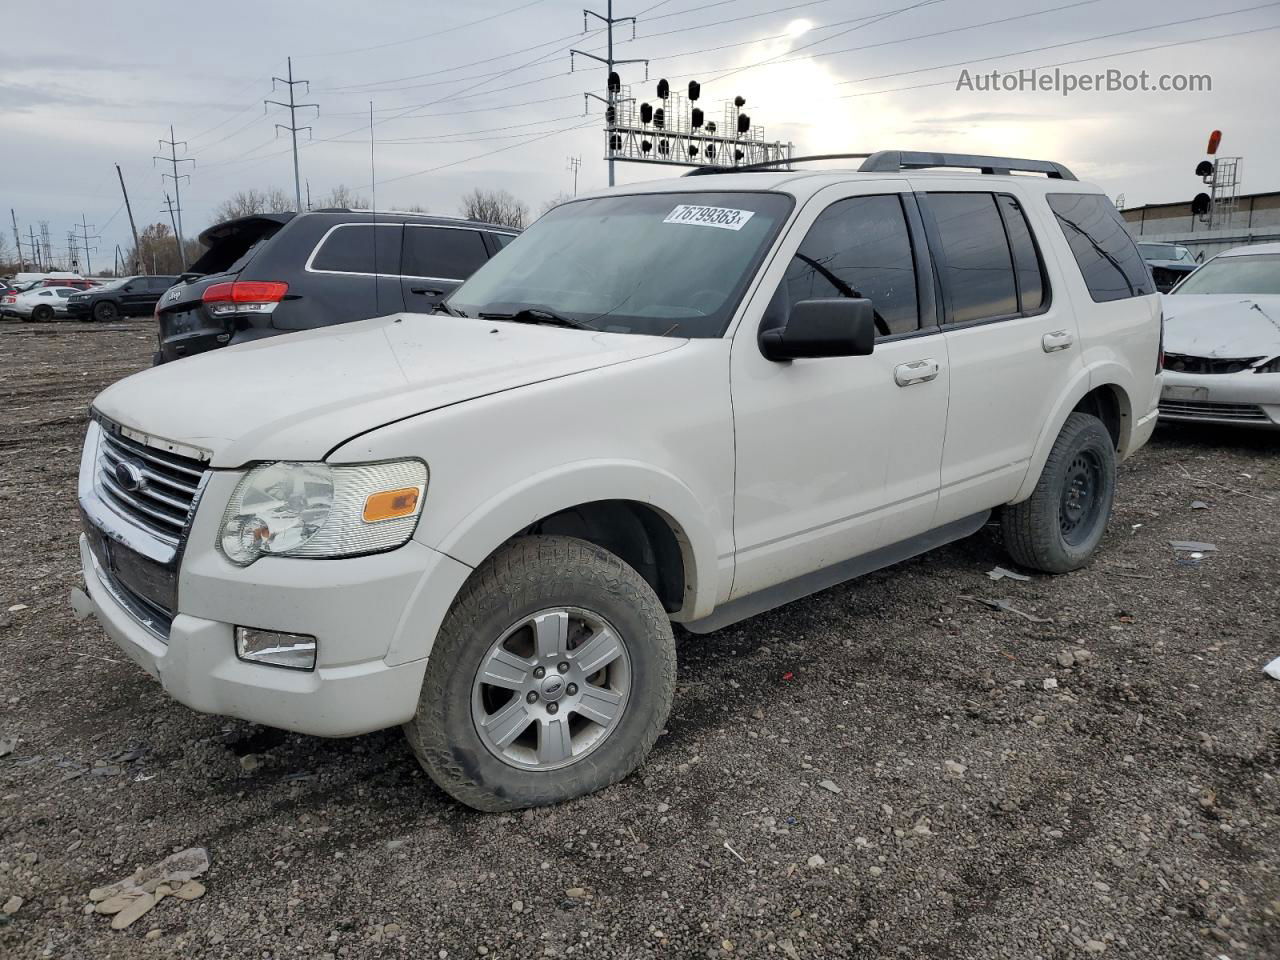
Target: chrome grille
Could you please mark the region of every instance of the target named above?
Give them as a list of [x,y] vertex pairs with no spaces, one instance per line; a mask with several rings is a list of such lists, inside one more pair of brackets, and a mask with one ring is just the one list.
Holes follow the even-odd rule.
[[1257,422],[1270,422],[1269,417],[1260,406],[1252,404],[1162,399],[1159,405],[1160,414],[1181,419],[1198,419],[1222,421]]
[[158,538],[174,545],[179,543],[194,503],[206,467],[202,461],[147,445],[104,425],[100,447],[97,477],[104,500],[114,509]]

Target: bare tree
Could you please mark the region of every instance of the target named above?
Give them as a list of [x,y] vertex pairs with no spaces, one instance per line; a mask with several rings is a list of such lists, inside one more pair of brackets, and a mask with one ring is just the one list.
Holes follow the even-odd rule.
[[550,198],[542,205],[539,215],[544,215],[552,209],[575,198],[571,194],[564,192],[560,192]]
[[267,212],[274,213],[293,211],[293,200],[282,189],[274,187],[264,191],[252,188],[235,193],[216,207],[214,213],[214,223]]
[[[127,252],[126,263],[140,262],[143,273],[176,275],[182,272],[182,264],[173,232],[167,224],[158,222],[147,226],[140,233],[137,253],[131,249]],[[198,259],[204,253],[205,247],[194,239],[188,239],[184,242],[188,265]]]
[[368,200],[355,190],[343,184],[339,184],[313,204],[313,209],[331,208],[366,209],[370,206]]
[[523,228],[528,216],[528,210],[525,204],[506,190],[486,191],[476,188],[462,198],[461,213],[466,218],[494,224],[519,228]]

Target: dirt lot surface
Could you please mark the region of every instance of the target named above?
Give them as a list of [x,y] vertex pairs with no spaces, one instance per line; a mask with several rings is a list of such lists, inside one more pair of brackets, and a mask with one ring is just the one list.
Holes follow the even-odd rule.
[[[66,598],[79,582],[75,480],[88,403],[103,386],[148,364],[154,336],[148,323],[0,325],[0,703],[0,793],[0,957],[237,957],[1004,957],[1280,958],[1280,684],[1261,671],[1280,651],[1280,436],[1166,429],[1123,470],[1117,510],[1097,562],[1076,575],[993,582],[986,572],[1007,562],[992,532],[704,638],[681,638],[680,688],[667,730],[643,769],[615,788],[580,801],[514,816],[480,815],[449,800],[419,771],[398,730],[337,742],[291,735],[186,710],[120,654],[92,621],[76,623]],[[203,898],[164,901],[127,931],[111,931],[108,917],[85,913],[89,891],[192,845],[210,851]],[[1169,540],[1210,540],[1219,548],[1199,563],[1178,563]],[[1006,599],[1039,622],[964,598]]]

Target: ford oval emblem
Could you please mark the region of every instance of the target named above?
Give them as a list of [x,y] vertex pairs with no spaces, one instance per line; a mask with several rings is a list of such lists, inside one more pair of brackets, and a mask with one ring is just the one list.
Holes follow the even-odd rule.
[[138,464],[128,461],[120,461],[115,465],[114,472],[117,484],[126,492],[136,492],[142,489],[146,484],[146,478]]

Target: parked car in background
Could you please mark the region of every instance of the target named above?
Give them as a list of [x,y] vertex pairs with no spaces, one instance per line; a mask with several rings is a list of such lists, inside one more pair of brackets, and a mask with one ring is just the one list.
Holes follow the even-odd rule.
[[1280,429],[1280,242],[1233,248],[1209,260],[1164,297],[1166,370],[1160,406],[1161,418]]
[[14,279],[14,286],[18,289],[23,291],[43,286],[75,287],[81,289],[89,289],[100,284],[101,280],[86,278],[74,273],[61,273],[55,272],[46,274],[26,273],[17,274]]
[[[196,709],[317,735],[348,736],[402,724],[419,762],[445,791],[479,809],[500,810],[558,802],[607,786],[640,765],[663,728],[677,682],[672,620],[702,634],[976,532],[998,511],[1006,550],[1024,567],[1057,574],[1086,566],[1103,539],[1116,492],[1116,465],[1146,444],[1157,417],[1161,303],[1112,202],[1055,162],[890,151],[869,156],[857,170],[756,169],[634,184],[556,206],[427,315],[398,314],[215,352],[124,378],[94,399],[79,475],[80,557],[87,589],[72,600],[173,697]],[[417,244],[420,225],[348,225],[344,218],[301,244],[309,268],[364,276],[366,233]],[[437,262],[402,257],[401,270],[449,275]],[[488,228],[447,224],[442,232],[492,234]]]
[[396,212],[325,210],[300,214],[260,214],[218,224],[199,236],[207,250],[157,305],[159,348],[155,361],[161,363],[235,343],[399,312],[427,312],[518,234],[519,230],[472,221]]
[[103,322],[113,321],[123,316],[153,315],[157,303],[164,292],[178,280],[177,276],[141,275],[121,278],[70,296],[67,307],[69,315],[83,321],[92,320]]
[[58,316],[67,316],[67,302],[70,296],[79,292],[79,288],[39,286],[26,291],[5,295],[0,300],[0,304],[7,315],[43,323]]
[[1174,243],[1139,241],[1137,244],[1139,251],[1151,272],[1158,291],[1167,292],[1182,279],[1196,269],[1198,265],[1187,247]]

